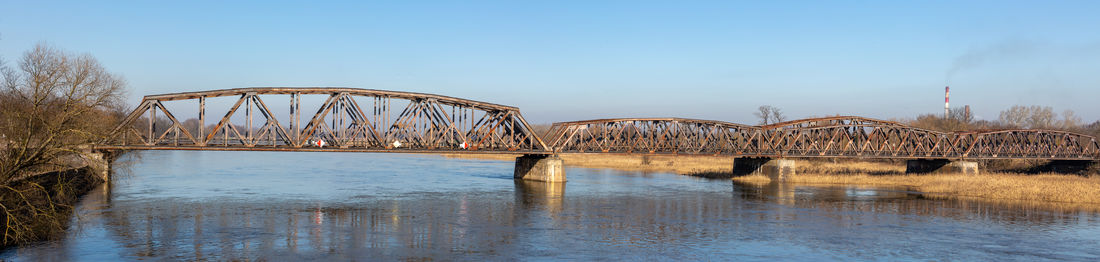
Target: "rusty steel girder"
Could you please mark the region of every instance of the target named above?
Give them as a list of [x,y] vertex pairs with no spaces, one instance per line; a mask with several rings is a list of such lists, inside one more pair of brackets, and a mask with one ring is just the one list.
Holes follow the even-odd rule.
[[941,132],[912,127],[895,122],[849,116],[797,120],[762,126],[750,126],[714,121],[668,118],[648,118],[606,119],[558,123],[553,125],[547,136],[555,152],[655,153],[780,157],[847,157],[880,158],[1009,159],[1045,159],[1094,160],[1100,158],[1100,145],[1095,137],[1063,131],[1043,130],[998,130],[955,132]]
[[[313,151],[421,152],[546,153],[549,147],[534,133],[516,107],[430,94],[351,88],[246,88],[154,95],[147,96],[115,129],[114,134],[103,148],[112,149],[223,150]],[[164,101],[192,100],[197,109],[198,128],[185,126],[176,115],[165,107]],[[216,112],[223,115],[212,127],[206,125],[206,98],[239,97],[227,112]],[[284,96],[289,102],[289,112],[272,110],[261,97]],[[311,96],[325,99],[312,115],[302,115],[301,99]],[[392,110],[393,99],[404,105],[401,111]],[[254,120],[262,121],[261,125],[254,125]],[[231,121],[234,115],[238,116],[238,121]],[[239,120],[242,113],[245,120]]]
[[971,144],[964,155],[983,158],[1036,158],[1059,159],[1095,159],[1100,158],[1098,151],[1097,139],[1090,136],[1069,132],[1052,130],[994,130],[990,131],[968,132],[955,133],[960,144]]
[[804,156],[821,156],[840,157],[844,156],[888,158],[935,158],[958,157],[951,148],[944,146],[951,143],[952,134],[911,127],[899,123],[858,117],[826,117],[791,121],[762,126],[766,134],[762,144],[769,150],[779,155]]
[[625,118],[623,119],[605,119],[557,123],[553,124],[545,137],[551,141],[553,149],[558,152],[635,153],[669,153],[692,154],[742,155],[757,155],[762,153],[754,143],[759,142],[763,133],[759,127],[716,121],[676,118]]

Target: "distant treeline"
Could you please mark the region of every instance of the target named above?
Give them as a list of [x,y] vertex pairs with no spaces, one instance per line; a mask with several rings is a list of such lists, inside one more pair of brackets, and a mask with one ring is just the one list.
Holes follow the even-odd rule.
[[1086,124],[1071,110],[1065,110],[1060,114],[1055,112],[1051,106],[1028,106],[1016,105],[1000,112],[998,119],[994,120],[976,120],[962,108],[952,109],[947,116],[936,114],[925,114],[912,119],[895,120],[915,127],[941,131],[993,130],[1004,129],[1042,129],[1066,131],[1095,136],[1100,136],[1100,121],[1096,121]]

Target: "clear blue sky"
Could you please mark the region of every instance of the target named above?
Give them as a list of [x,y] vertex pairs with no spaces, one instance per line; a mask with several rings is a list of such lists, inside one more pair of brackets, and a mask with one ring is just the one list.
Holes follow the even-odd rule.
[[343,86],[434,93],[521,107],[528,120],[536,123],[609,117],[684,117],[755,123],[752,113],[760,104],[782,107],[790,118],[844,114],[887,119],[942,112],[943,85],[951,83],[953,106],[971,105],[979,119],[996,119],[998,111],[1015,104],[1053,106],[1057,112],[1071,108],[1088,123],[1100,117],[1100,1],[666,1],[457,1],[435,2],[395,1],[376,2],[180,1],[0,1],[0,55],[12,66],[23,52],[42,40],[66,50],[94,55],[112,71],[125,76],[132,86],[131,105],[147,94],[257,86]]

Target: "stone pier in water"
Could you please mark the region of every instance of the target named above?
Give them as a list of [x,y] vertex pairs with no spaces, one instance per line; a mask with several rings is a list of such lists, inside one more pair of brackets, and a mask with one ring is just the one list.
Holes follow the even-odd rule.
[[773,181],[784,181],[796,174],[795,165],[795,161],[788,159],[760,158],[752,157],[743,157],[734,159],[733,168],[733,173],[738,176],[755,174],[759,174],[767,176]]
[[524,155],[516,159],[514,174],[514,178],[533,181],[554,182],[566,182],[566,176],[563,165],[563,160],[555,155]]

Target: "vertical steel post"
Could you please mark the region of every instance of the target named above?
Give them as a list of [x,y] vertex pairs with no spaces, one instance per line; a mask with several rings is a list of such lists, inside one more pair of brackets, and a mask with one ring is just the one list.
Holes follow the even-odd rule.
[[336,126],[334,128],[337,135],[336,141],[340,141],[341,146],[346,145],[342,142],[345,140],[344,119],[345,109],[344,111],[344,107],[348,106],[345,103],[346,95],[342,94],[337,100],[338,106],[335,110],[336,110],[335,115],[337,122]]
[[199,142],[199,146],[206,146],[207,142],[205,132],[205,96],[200,96],[199,101],[198,131],[198,135],[200,140]]
[[232,127],[232,122],[227,121],[225,126],[224,126],[221,128],[223,132],[223,146],[228,147],[228,136],[231,125]]
[[376,130],[378,129],[378,121],[379,123],[378,114],[378,107],[379,99],[377,96],[373,97],[372,110],[372,119],[373,117],[371,124],[373,129]]
[[152,145],[156,142],[154,137],[156,121],[155,122],[156,116],[156,104],[154,103],[155,104],[150,104],[149,111],[150,111],[148,136],[147,145]]
[[297,130],[295,118],[296,113],[295,106],[295,102],[296,94],[291,92],[290,97],[290,101],[289,106],[290,114],[289,125],[290,131],[296,134],[292,137],[288,135],[289,138],[293,139],[293,141],[290,141],[292,146],[296,144],[297,138]]
[[332,116],[331,125],[332,136],[334,141],[332,141],[335,145],[339,139],[340,133],[339,127],[340,112],[341,100],[342,96],[339,94],[337,94],[333,102],[333,106],[331,108],[330,115]]
[[[382,110],[385,123],[390,123],[389,114],[390,116],[389,110],[390,104],[390,100],[388,97],[384,97],[383,110]],[[389,127],[385,127],[386,132],[388,133],[390,128]]]
[[293,110],[292,115],[294,124],[295,140],[295,146],[301,147],[301,130],[300,122],[301,118],[300,117],[301,113],[300,106],[300,101],[301,93],[297,92],[292,94],[293,104]]
[[253,142],[252,121],[252,94],[246,94],[246,106],[246,121],[247,131],[246,146],[250,146]]

